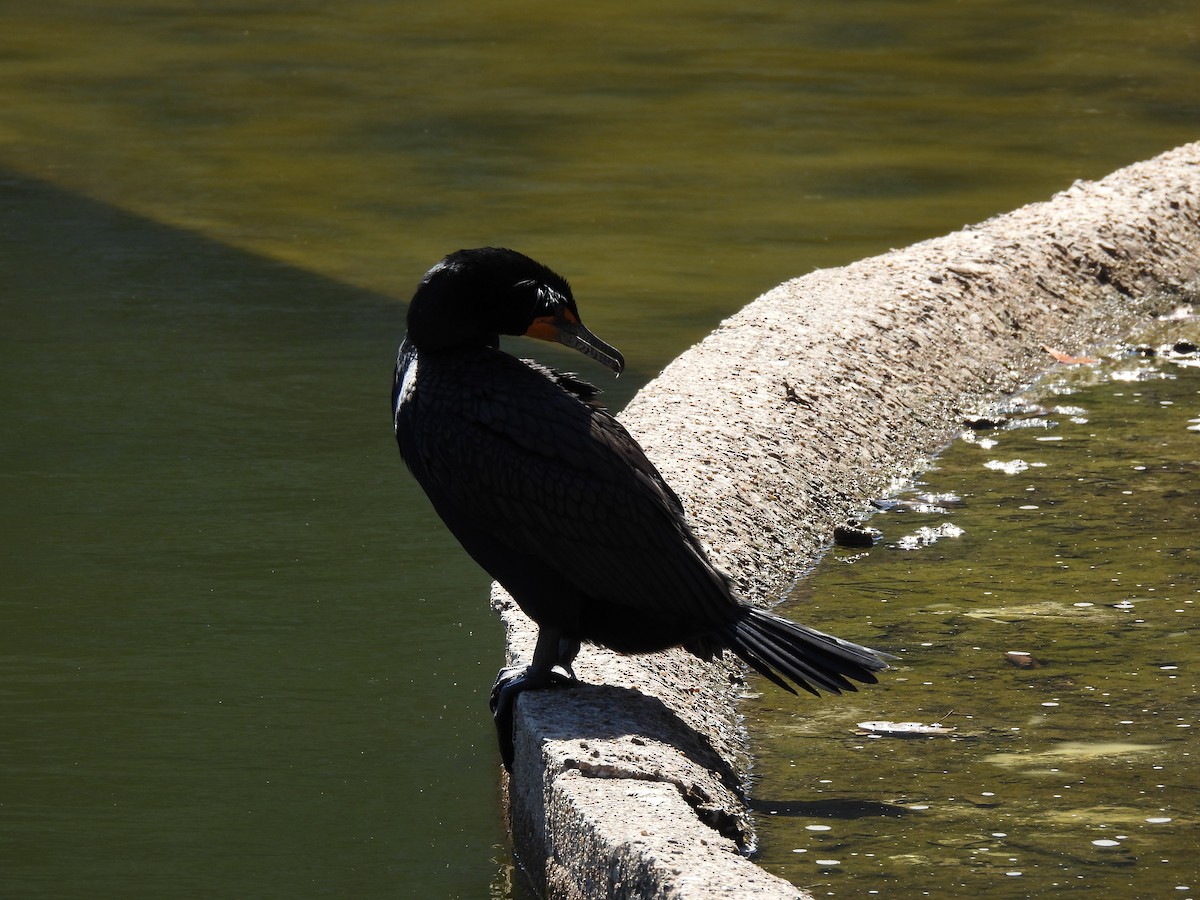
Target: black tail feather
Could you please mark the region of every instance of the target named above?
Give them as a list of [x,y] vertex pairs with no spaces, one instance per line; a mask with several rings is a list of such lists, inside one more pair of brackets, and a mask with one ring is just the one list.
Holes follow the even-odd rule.
[[888,668],[883,653],[789,621],[760,610],[748,608],[745,615],[730,625],[727,634],[730,648],[753,669],[776,684],[794,693],[791,684],[819,696],[818,688],[835,694],[858,690],[849,679],[868,684],[878,683],[875,672]]
[[[756,642],[752,638],[739,643],[735,643],[733,648],[739,657],[761,675],[791,693],[797,693],[793,686],[776,673],[767,662],[763,660],[755,649]],[[798,680],[796,684],[816,696],[820,696],[820,692],[802,680]]]
[[853,685],[834,674],[822,672],[805,663],[792,649],[783,647],[764,636],[746,629],[740,629],[739,636],[742,642],[742,646],[752,651],[759,660],[783,678],[787,679],[796,685],[818,695],[817,687],[839,694],[843,688],[853,690]]

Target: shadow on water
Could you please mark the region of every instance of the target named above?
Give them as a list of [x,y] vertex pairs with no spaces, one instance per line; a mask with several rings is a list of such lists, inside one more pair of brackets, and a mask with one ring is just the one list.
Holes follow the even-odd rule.
[[756,798],[751,803],[751,810],[760,815],[812,818],[825,818],[846,820],[881,817],[898,818],[915,814],[905,807],[872,799],[841,799],[806,801],[784,801]]
[[[501,655],[501,630],[486,605],[487,579],[472,566],[444,565],[458,551],[404,471],[391,436],[387,406],[395,347],[404,328],[402,303],[122,212],[18,173],[0,174],[0,282],[4,282],[0,405],[7,419],[0,463],[6,510],[0,537],[4,590],[0,598],[0,765],[6,776],[0,831],[0,882],[8,895],[119,893],[125,896],[383,894],[417,882],[429,896],[473,895],[503,872],[505,836],[495,797],[497,765],[485,694]],[[443,779],[448,756],[458,777]]]

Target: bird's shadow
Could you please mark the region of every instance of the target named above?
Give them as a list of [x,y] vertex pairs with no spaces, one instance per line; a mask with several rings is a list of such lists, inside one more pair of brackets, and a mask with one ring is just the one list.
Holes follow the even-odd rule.
[[914,812],[906,807],[875,800],[850,798],[806,801],[798,800],[771,800],[763,798],[750,798],[749,807],[755,814],[801,818],[821,818],[845,820],[885,817],[890,818],[902,818],[910,815]]
[[[628,687],[579,683],[573,686],[529,691],[520,695],[516,718],[535,739],[567,742],[568,746],[561,750],[561,766],[595,777],[637,779],[673,783],[702,820],[740,846],[750,846],[753,838],[740,776],[732,764],[717,751],[709,737],[690,725],[662,700]],[[515,770],[522,769],[519,758]]]
[[690,725],[660,699],[627,687],[579,683],[574,685],[522,694],[522,703],[529,702],[538,719],[538,733],[547,739],[581,741],[611,741],[631,737],[636,745],[648,745],[652,742],[673,747],[694,765],[714,774],[731,790],[739,790],[740,780],[733,766],[718,753],[709,738]]

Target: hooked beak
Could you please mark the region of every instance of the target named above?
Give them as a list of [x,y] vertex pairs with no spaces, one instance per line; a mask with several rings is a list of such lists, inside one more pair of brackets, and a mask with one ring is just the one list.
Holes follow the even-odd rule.
[[625,364],[623,356],[618,350],[592,334],[579,320],[570,309],[560,308],[553,314],[535,318],[524,335],[552,342],[557,342],[580,352],[607,367],[618,375],[623,371]]

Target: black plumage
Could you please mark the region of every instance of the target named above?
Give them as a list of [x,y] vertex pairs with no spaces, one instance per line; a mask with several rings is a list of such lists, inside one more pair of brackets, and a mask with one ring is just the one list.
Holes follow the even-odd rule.
[[596,389],[576,377],[500,351],[498,335],[529,335],[570,345],[619,373],[625,364],[620,354],[584,328],[567,282],[545,266],[511,250],[486,248],[454,252],[429,270],[416,291],[408,313],[408,333],[401,344],[393,388],[394,423],[401,454],[444,522],[472,557],[505,587],[540,630],[533,660],[528,668],[501,672],[491,698],[505,762],[511,762],[511,706],[519,691],[550,683],[558,666],[572,679],[571,665],[582,641],[600,644],[622,653],[645,653],[679,645],[705,659],[728,648],[781,688],[837,692],[856,689],[850,679],[872,684],[886,664],[878,653],[748,606],[735,592],[727,576],[712,565],[685,520],[680,501],[626,430],[598,403]]

